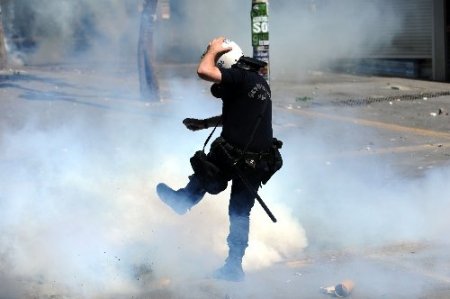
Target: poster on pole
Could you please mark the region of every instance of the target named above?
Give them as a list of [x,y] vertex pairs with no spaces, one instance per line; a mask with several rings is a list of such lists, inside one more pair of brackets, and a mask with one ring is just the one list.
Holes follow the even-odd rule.
[[267,62],[267,66],[261,70],[261,75],[269,82],[270,75],[269,54],[269,5],[268,0],[252,0],[251,17],[251,32],[253,51],[253,58]]

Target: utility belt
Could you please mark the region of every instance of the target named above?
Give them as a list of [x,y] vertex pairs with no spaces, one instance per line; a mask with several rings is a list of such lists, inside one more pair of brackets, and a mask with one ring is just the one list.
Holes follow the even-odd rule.
[[198,175],[204,186],[205,190],[211,194],[216,194],[226,189],[228,180],[230,179],[230,175],[233,171],[233,167],[246,167],[260,174],[262,184],[266,184],[271,177],[282,167],[283,161],[279,150],[282,146],[282,142],[273,137],[272,147],[268,151],[256,152],[246,152],[230,144],[223,137],[217,137],[211,145],[211,150],[207,156],[203,150],[196,152],[190,160],[194,172]]
[[246,151],[246,152],[239,148],[234,146],[228,142],[222,137],[219,137],[213,142],[212,147],[216,146],[220,144],[232,157],[247,159],[255,160],[259,160],[266,159],[270,158],[271,154],[270,150],[263,151],[259,152]]
[[257,152],[244,151],[236,147],[229,143],[222,137],[218,137],[211,145],[211,150],[213,151],[220,148],[227,152],[227,156],[231,157],[233,161],[229,161],[232,162],[237,161],[244,162],[243,164],[248,167],[254,169],[258,169],[264,173],[262,181],[264,185],[272,176],[276,172],[281,168],[283,163],[281,155],[279,150],[282,146],[282,142],[274,137],[273,139],[271,148],[265,151]]

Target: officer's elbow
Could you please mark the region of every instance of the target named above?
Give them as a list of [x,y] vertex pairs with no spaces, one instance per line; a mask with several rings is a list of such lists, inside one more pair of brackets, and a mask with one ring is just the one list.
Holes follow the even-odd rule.
[[197,74],[200,78],[204,80],[213,82],[220,83],[221,79],[221,74],[220,70],[214,67],[215,68],[211,68],[200,66],[199,66],[197,70]]
[[210,67],[203,65],[199,65],[197,71],[198,76],[203,79],[205,79],[211,76],[212,71]]
[[200,66],[199,66],[197,70],[197,74],[199,78],[200,76],[200,78],[205,79],[205,77],[207,73],[204,67]]

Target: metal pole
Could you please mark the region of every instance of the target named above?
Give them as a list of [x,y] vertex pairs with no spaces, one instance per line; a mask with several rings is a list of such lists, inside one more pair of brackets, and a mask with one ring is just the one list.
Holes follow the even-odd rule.
[[269,13],[269,5],[268,0],[252,0],[251,17],[253,54],[253,58],[267,62],[267,66],[261,70],[261,74],[269,83],[270,76],[269,53],[269,23],[268,19]]

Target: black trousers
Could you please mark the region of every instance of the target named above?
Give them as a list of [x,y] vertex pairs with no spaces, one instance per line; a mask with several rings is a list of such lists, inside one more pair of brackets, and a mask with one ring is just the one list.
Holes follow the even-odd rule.
[[[233,176],[231,179],[231,191],[228,209],[229,221],[229,233],[227,239],[229,250],[227,261],[237,262],[241,262],[248,244],[249,239],[250,219],[250,213],[255,203],[254,193],[248,189],[248,188],[239,177]],[[192,199],[191,207],[201,201],[206,192],[202,185],[201,180],[195,173],[190,177],[190,181],[184,189],[194,196],[188,197]],[[254,188],[256,192],[261,184],[261,180],[257,173],[253,173],[248,171],[243,172],[252,188]]]
[[[246,179],[247,182],[254,191],[258,191],[265,173],[263,169],[249,166],[242,162],[236,165],[233,164],[233,159],[238,158],[228,151],[225,153],[221,143],[224,140],[219,138],[212,143],[210,151],[207,156],[208,161],[214,164],[221,170],[218,176],[211,178],[206,178],[194,173],[190,177],[190,181],[184,189],[193,196],[188,197],[192,200],[191,207],[201,201],[207,190],[214,190],[214,194],[224,191],[231,180],[231,191],[228,209],[229,220],[230,224],[227,240],[229,251],[228,260],[241,262],[248,244],[250,213],[255,203],[255,198],[254,194],[236,173],[236,166]],[[215,186],[209,189],[210,185]],[[219,190],[216,186],[220,186]]]

